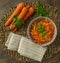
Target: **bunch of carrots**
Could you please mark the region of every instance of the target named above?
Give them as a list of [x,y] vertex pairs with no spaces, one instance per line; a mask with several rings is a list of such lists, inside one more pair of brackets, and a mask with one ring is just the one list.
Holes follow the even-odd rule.
[[33,7],[30,7],[30,5],[25,6],[25,5],[22,1],[21,3],[17,5],[17,7],[12,14],[7,21],[6,20],[5,26],[9,26],[10,30],[13,30],[15,33],[17,30],[17,29],[14,24],[12,24],[14,17],[14,16],[18,15],[17,18],[23,21],[26,21],[34,12],[35,11]]

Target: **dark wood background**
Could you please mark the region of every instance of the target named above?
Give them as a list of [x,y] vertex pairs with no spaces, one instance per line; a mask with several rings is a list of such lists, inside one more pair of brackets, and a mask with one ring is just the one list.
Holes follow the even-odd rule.
[[[13,6],[18,4],[19,0],[0,0],[0,20],[3,16],[5,14],[6,11],[10,7],[14,6]],[[0,63],[22,63],[21,61],[18,61],[14,59],[7,55],[5,51],[3,51],[2,45],[0,45]],[[43,4],[44,2],[50,5],[58,8],[58,11],[60,11],[60,0],[40,0]],[[49,59],[45,63],[60,63],[60,53],[56,54],[55,56]],[[34,63],[37,63],[37,62],[34,62]],[[42,61],[41,63],[43,63]],[[32,63],[33,63],[33,62]],[[39,62],[38,63],[39,63]]]

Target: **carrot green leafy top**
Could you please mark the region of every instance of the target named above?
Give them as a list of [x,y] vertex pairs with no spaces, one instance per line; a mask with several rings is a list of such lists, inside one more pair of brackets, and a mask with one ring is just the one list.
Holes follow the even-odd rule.
[[44,10],[43,6],[40,2],[39,0],[37,4],[37,5],[35,9],[36,9],[36,12],[37,16],[42,16],[49,17],[48,13]]
[[23,24],[25,23],[21,20],[17,18],[19,17],[15,16],[14,15],[13,24],[14,24],[16,28],[20,28],[22,24]]

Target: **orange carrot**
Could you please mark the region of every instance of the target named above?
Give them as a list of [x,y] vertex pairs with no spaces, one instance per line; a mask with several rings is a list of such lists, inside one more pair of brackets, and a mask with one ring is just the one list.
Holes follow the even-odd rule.
[[17,28],[16,28],[12,31],[15,32],[17,31]]
[[23,21],[26,21],[34,12],[34,8],[32,7],[30,7],[28,12],[24,18]]
[[29,5],[26,7],[24,7],[18,17],[18,18],[22,20],[24,18],[28,11],[28,9],[30,6]]
[[24,7],[24,3],[20,3],[14,11],[10,17],[6,22],[5,25],[6,26],[10,25],[12,21],[14,16],[19,14],[23,8]]
[[13,31],[16,32],[17,30],[17,28],[14,28]]
[[[28,12],[24,18],[23,17],[23,21],[26,21],[34,12],[34,8],[32,7],[30,7]],[[13,29],[16,31],[17,31],[17,29]]]
[[10,23],[10,28],[12,31],[15,27],[15,25],[11,24]]
[[[28,12],[28,8],[31,7],[29,5],[26,7],[24,7],[18,17],[18,19],[21,19],[22,20],[27,13]],[[11,24],[10,27],[11,31],[12,30],[16,27],[15,26]]]

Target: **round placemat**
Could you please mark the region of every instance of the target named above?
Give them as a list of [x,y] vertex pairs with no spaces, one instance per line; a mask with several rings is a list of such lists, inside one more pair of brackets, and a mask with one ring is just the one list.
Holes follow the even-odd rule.
[[[48,48],[44,56],[43,60],[45,61],[49,58],[53,57],[53,55],[58,54],[56,53],[60,52],[60,41],[59,43],[60,39],[60,34],[59,36],[60,32],[60,28],[59,30],[60,26],[60,22],[59,19],[60,15],[59,12],[56,7],[51,6],[47,4],[43,4],[43,5],[45,9],[49,14],[49,15],[51,18],[55,23],[57,27],[57,32],[58,30],[57,36],[55,40],[51,45],[47,46]],[[0,44],[2,44],[3,48],[6,52],[6,53],[17,60],[25,62],[27,61],[28,62],[35,61],[31,59],[30,59],[26,57],[21,56],[21,55],[16,52],[8,50],[7,49],[5,46],[5,43],[9,34],[11,31],[9,28],[10,27],[5,27],[4,24],[8,18],[14,10],[16,7],[17,6],[13,7],[12,7],[8,9],[6,13],[2,18],[1,20],[0,18]],[[27,33],[26,33],[29,22],[36,17],[36,13],[33,15],[27,20],[25,25],[20,29],[15,33],[17,34],[27,36]],[[32,1],[27,0],[23,1],[26,3],[24,4],[30,4],[35,7],[37,3],[37,1],[35,0],[30,0]],[[34,4],[35,4],[35,5],[34,6]]]

